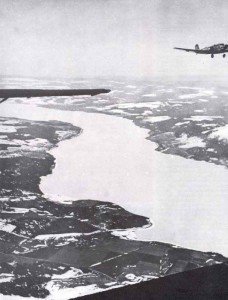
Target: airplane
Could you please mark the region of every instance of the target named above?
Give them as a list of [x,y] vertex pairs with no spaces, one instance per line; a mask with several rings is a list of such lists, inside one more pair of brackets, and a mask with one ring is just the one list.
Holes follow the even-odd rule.
[[208,47],[207,47],[200,49],[198,44],[195,45],[195,49],[181,48],[176,47],[173,49],[181,50],[189,52],[195,52],[197,54],[210,54],[212,59],[213,57],[214,59],[214,55],[217,54],[223,54],[223,58],[227,57],[225,53],[228,52],[228,44],[224,44],[222,43],[220,44],[216,44],[212,46]]
[[0,89],[0,99],[0,104],[7,100],[9,98],[23,98],[40,97],[61,96],[75,96],[88,95],[92,96],[97,95],[103,93],[108,93],[111,91],[108,89],[64,89],[60,90],[56,89],[49,89],[51,90],[45,89]]

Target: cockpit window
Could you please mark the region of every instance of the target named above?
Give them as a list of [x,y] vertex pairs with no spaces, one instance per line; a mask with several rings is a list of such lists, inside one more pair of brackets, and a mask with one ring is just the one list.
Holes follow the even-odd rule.
[[209,51],[210,49],[210,47],[206,47],[201,50]]
[[224,44],[218,44],[214,46],[216,47],[214,48],[221,49],[224,47]]

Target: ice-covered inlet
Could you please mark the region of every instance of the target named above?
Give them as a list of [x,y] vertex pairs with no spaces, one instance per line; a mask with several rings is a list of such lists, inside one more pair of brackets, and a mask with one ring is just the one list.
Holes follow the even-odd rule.
[[36,107],[34,106],[3,103],[1,107],[1,115],[36,120],[58,120],[72,123],[82,128],[83,132],[80,136],[66,141],[60,142],[58,147],[51,150],[56,159],[56,165],[52,174],[42,178],[41,189],[46,195],[53,194],[52,200],[58,200],[58,196],[64,196],[66,200],[73,199],[93,199],[113,202],[134,213],[150,217],[154,226],[149,229],[142,229],[137,231],[137,237],[141,239],[155,240],[174,244],[205,251],[213,251],[228,255],[228,244],[225,238],[227,234],[228,222],[227,213],[228,171],[225,167],[165,154],[155,151],[156,145],[147,139],[148,130],[136,126],[129,120],[109,115],[71,111],[61,111]]

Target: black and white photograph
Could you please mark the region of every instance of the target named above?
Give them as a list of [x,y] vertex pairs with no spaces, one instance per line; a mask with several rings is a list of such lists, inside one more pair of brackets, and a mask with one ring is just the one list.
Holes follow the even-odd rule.
[[228,299],[228,40],[228,1],[221,0],[0,0],[0,300],[71,300],[117,300]]

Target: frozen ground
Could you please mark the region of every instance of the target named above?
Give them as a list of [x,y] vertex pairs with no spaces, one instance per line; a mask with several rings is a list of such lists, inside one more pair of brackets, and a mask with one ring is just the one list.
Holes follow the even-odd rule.
[[[136,231],[138,238],[149,240],[157,240],[203,251],[215,251],[227,255],[228,251],[227,244],[224,239],[228,226],[226,212],[226,199],[228,187],[227,182],[227,171],[225,167],[192,160],[187,160],[178,156],[166,155],[155,150],[155,144],[147,140],[148,130],[135,126],[131,121],[107,115],[72,111],[65,111],[55,110],[26,105],[10,104],[4,103],[2,107],[2,115],[9,116],[21,116],[35,120],[50,120],[54,115],[57,120],[71,123],[84,129],[79,137],[61,143],[57,148],[53,149],[51,153],[56,159],[56,165],[51,175],[43,177],[40,187],[44,194],[51,199],[63,198],[68,201],[72,199],[97,199],[117,204],[130,211],[150,218],[153,224],[152,229]],[[181,144],[187,147],[186,141],[182,139]]]
[[[223,261],[222,257],[216,254],[183,249],[163,242],[206,251],[216,251],[227,255],[227,244],[224,238],[227,231],[226,209],[227,181],[227,120],[227,96],[225,87],[170,83],[165,85],[160,82],[93,81],[83,80],[51,81],[8,79],[1,80],[1,87],[62,88],[106,87],[113,89],[110,94],[93,97],[22,99],[13,100],[33,105],[24,105],[6,103],[1,105],[1,116],[22,118],[34,120],[25,124],[20,119],[1,119],[1,158],[8,162],[1,165],[1,174],[5,180],[1,195],[1,240],[3,252],[0,256],[6,264],[2,270],[0,290],[7,295],[17,283],[23,279],[27,286],[24,296],[49,297],[48,293],[55,295],[77,295],[94,292],[123,284],[128,284]],[[82,128],[80,136],[61,143],[48,154],[52,146],[63,139],[72,137],[71,127],[60,128],[60,123],[49,124],[46,130],[42,121],[49,121],[54,119],[71,123]],[[66,209],[65,205],[47,201],[39,192],[39,176],[43,176],[41,188],[52,200],[68,203],[80,199],[94,199],[99,201],[79,201]],[[37,257],[45,261],[38,266],[33,261],[32,266],[21,267]],[[32,282],[39,269],[42,282]],[[54,163],[52,155],[56,156],[56,166],[50,176],[46,176],[50,171]],[[149,225],[148,219],[142,216],[149,217],[154,226],[147,229],[141,228]],[[52,109],[38,108],[35,103]],[[139,239],[149,240],[158,242],[143,242]],[[14,290],[14,295],[20,295],[19,291]],[[82,272],[82,276],[70,276]],[[132,216],[131,211],[141,216]],[[86,111],[90,114],[76,111]],[[13,251],[13,256],[8,254]]]

